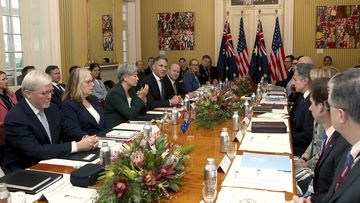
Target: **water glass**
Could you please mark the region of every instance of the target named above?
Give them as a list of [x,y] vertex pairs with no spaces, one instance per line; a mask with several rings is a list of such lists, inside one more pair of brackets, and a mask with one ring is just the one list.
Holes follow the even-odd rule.
[[227,151],[227,156],[231,159],[235,158],[237,151],[237,143],[233,142],[228,142],[227,145],[227,149],[226,153]]
[[18,191],[11,194],[11,202],[20,203],[26,203],[26,196],[25,192],[21,191]]
[[253,108],[251,107],[250,106],[246,116],[250,121],[253,115]]
[[207,203],[213,203],[216,198],[217,192],[217,188],[216,181],[212,181],[206,180],[208,181],[204,181],[202,190],[203,196],[204,201]]
[[247,128],[248,127],[245,122],[241,122],[240,125],[240,131],[243,137],[245,135]]

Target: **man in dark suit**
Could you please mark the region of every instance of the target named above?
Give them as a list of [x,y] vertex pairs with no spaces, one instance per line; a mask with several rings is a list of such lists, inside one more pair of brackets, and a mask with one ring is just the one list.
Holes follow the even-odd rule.
[[55,104],[61,109],[62,107],[62,96],[65,90],[65,85],[60,83],[61,77],[60,71],[59,67],[54,65],[50,65],[45,69],[45,73],[46,73],[51,76],[52,80],[52,84],[54,89],[54,94],[52,95],[51,102]]
[[150,110],[159,107],[167,107],[179,105],[181,101],[181,97],[176,95],[170,94],[174,91],[168,90],[173,88],[169,83],[163,80],[162,79],[166,76],[167,72],[167,64],[168,60],[163,56],[159,55],[161,56],[156,57],[154,63],[152,67],[152,74],[147,75],[140,83],[140,87],[143,87],[147,83],[149,87],[149,91],[147,95],[147,99],[148,105]]
[[170,90],[169,88],[170,94],[176,95],[180,95],[183,98],[185,96],[182,85],[182,80],[181,83],[178,79],[180,74],[180,66],[177,64],[172,64],[170,67],[166,77],[164,77],[164,79],[166,82],[166,83],[171,85],[171,86]]
[[152,66],[154,62],[154,57],[149,57],[148,60],[148,67],[144,70],[145,76],[146,76],[152,73]]
[[[35,67],[33,66],[25,66],[22,70],[22,75],[17,78],[18,82],[18,85],[21,85],[23,79],[26,75],[28,73],[33,70],[35,70]],[[16,97],[18,102],[23,99],[22,91],[20,87],[15,93]]]
[[291,113],[291,125],[292,129],[291,133],[292,139],[293,152],[295,156],[301,156],[305,151],[307,147],[310,143],[312,139],[313,128],[313,124],[314,118],[309,110],[310,104],[310,92],[309,88],[311,83],[310,72],[314,65],[310,64],[298,64],[293,77],[293,82],[297,92],[300,92],[302,95],[298,99],[296,103],[294,108]]
[[218,83],[219,75],[219,73],[217,67],[212,66],[212,61],[209,55],[204,55],[202,58],[201,65],[200,63],[199,70],[199,77],[198,75],[201,84],[214,84]]
[[[346,151],[346,156],[343,156],[337,169],[336,169],[334,178],[330,188],[327,193],[323,198],[321,202],[326,203],[344,202],[349,203],[356,203],[360,202],[360,194],[359,190],[360,184],[360,164],[359,160],[360,146],[360,93],[358,88],[354,88],[360,86],[360,69],[353,68],[338,74],[331,79],[329,83],[329,97],[328,101],[330,108],[331,122],[334,127],[351,145],[351,149]],[[310,203],[312,200],[295,197],[291,202],[303,202]]]
[[53,91],[53,87],[51,81],[51,77],[44,73],[39,71],[32,71],[25,76],[22,85],[22,90],[25,98],[12,108],[8,113],[5,119],[4,127],[5,133],[5,146],[4,158],[2,162],[2,168],[6,174],[17,169],[24,169],[36,164],[40,161],[53,158],[69,155],[72,153],[80,151],[86,151],[97,148],[98,142],[96,136],[87,136],[70,127],[63,119],[57,106],[50,102]]

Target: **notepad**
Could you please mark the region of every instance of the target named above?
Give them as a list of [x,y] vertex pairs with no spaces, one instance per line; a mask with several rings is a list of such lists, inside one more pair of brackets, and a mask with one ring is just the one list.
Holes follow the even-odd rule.
[[135,129],[135,131],[125,130],[113,130],[109,132],[106,135],[106,137],[108,137],[120,139],[128,139],[140,134],[140,131],[136,131]]
[[0,179],[0,182],[5,182],[10,191],[23,191],[29,194],[36,194],[57,181],[62,178],[62,174],[47,172],[43,171],[25,170],[21,169],[13,172],[5,176]]

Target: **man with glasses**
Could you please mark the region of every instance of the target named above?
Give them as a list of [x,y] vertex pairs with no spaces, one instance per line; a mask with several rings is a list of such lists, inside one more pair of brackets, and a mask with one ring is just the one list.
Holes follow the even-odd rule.
[[38,163],[39,161],[53,158],[66,156],[79,151],[88,151],[97,148],[98,142],[96,136],[86,136],[79,131],[70,127],[61,116],[60,112],[56,105],[52,104],[51,100],[53,93],[53,86],[51,77],[45,73],[38,71],[32,71],[25,76],[22,84],[22,88],[24,99],[12,108],[8,113],[5,119],[4,132],[5,130],[5,147],[4,158],[2,164],[2,168],[6,174],[15,170],[28,168]]
[[[360,69],[353,68],[338,74],[331,79],[328,85],[329,89],[329,97],[328,101],[330,109],[331,118],[331,122],[337,132],[338,131],[345,140],[349,142],[351,146],[351,150],[345,150],[345,154],[342,158],[337,168],[330,188],[327,193],[323,198],[321,202],[326,203],[344,202],[349,203],[356,203],[360,202],[360,194],[359,190],[360,184],[360,164],[359,160],[360,150],[360,92],[358,87],[360,87]],[[291,202],[304,202],[308,203],[312,201],[309,199],[295,197]]]
[[200,87],[200,82],[197,76],[197,74],[199,71],[199,61],[196,59],[191,59],[189,64],[190,66],[190,70],[184,74],[183,81],[183,85],[184,91],[186,94],[192,92],[196,90]]

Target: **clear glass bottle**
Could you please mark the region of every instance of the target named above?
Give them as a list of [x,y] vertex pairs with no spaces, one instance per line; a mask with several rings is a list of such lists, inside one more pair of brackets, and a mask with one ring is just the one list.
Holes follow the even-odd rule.
[[144,126],[143,129],[144,137],[147,138],[151,136],[152,134],[152,128],[149,121],[146,121]]
[[207,158],[207,162],[204,168],[204,181],[213,181],[217,182],[217,167],[216,167],[214,158]]
[[111,162],[111,155],[109,146],[107,142],[103,142],[101,146],[100,153],[100,162],[102,166],[103,164],[103,167],[107,167],[110,166]]

